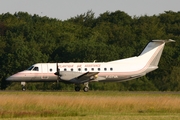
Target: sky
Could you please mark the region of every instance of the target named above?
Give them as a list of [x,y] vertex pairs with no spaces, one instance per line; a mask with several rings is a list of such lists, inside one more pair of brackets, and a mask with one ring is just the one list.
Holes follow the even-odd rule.
[[97,17],[101,14],[107,11],[112,12],[114,12],[118,10],[123,11],[132,17],[137,16],[149,15],[148,16],[154,15],[158,15],[160,14],[170,10],[176,12],[180,11],[180,0],[0,0],[0,14],[4,14],[8,12],[12,14],[19,11],[23,12],[27,12],[32,15],[36,14],[40,16],[46,16],[51,18],[55,18],[61,20],[66,20],[72,17],[83,14],[90,10],[95,13],[95,17]]

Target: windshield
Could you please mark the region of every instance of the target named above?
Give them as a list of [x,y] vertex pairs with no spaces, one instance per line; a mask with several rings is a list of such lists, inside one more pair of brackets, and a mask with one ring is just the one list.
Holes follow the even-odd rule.
[[35,67],[33,66],[32,66],[27,69],[27,70],[31,70]]

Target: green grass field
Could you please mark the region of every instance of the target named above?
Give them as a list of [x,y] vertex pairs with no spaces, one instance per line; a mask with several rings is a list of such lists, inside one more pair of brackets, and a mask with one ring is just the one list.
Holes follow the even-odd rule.
[[0,119],[9,120],[7,119],[16,120],[35,120],[39,119],[48,120],[57,120],[62,119],[69,120],[73,119],[74,120],[85,120],[83,119],[90,120],[94,119],[97,120],[115,120],[119,119],[128,120],[173,120],[180,120],[180,92],[125,92],[111,91],[107,91],[99,92],[101,91],[79,92],[32,92],[2,91],[0,94]]

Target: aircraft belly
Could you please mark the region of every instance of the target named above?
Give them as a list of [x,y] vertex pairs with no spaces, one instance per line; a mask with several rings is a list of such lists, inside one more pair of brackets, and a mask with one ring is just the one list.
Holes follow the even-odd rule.
[[115,75],[111,76],[104,76],[105,79],[99,80],[97,81],[102,82],[119,82],[126,81],[132,79],[134,79],[130,76],[120,76]]
[[40,82],[45,81],[43,82],[49,81],[53,81],[51,82],[56,81],[57,81],[57,77],[55,76],[37,76],[32,79],[30,80],[33,82]]
[[75,78],[76,79],[72,79],[68,81],[66,81],[66,82],[78,84],[83,84],[81,83],[89,82],[89,79],[81,81],[79,81],[79,80]]

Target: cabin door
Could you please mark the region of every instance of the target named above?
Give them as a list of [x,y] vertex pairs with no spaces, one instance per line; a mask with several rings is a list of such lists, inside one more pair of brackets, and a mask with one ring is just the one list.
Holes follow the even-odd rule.
[[42,75],[41,73],[41,79],[45,80],[49,78],[48,74],[49,74],[48,68],[48,64],[41,64],[41,71]]

